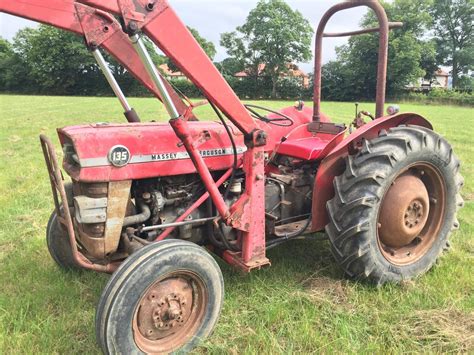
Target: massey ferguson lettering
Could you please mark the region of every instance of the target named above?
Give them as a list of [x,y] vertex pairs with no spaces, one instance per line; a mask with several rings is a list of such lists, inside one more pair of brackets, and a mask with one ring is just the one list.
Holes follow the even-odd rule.
[[176,160],[178,157],[178,153],[162,153],[160,154],[152,154],[151,156],[151,160],[154,161],[172,160]]
[[200,151],[201,156],[204,157],[216,156],[220,156],[228,154],[226,151],[226,149],[215,149],[211,150],[206,150]]
[[[186,152],[174,152],[172,153],[167,153],[153,154],[149,156],[151,158],[147,161],[162,161],[189,159],[189,154]],[[200,152],[201,156],[205,158],[229,155],[233,154],[233,148],[221,148],[217,149],[201,150]],[[237,153],[240,154],[246,151],[246,147],[237,147]],[[142,159],[141,162],[146,161],[146,159]]]

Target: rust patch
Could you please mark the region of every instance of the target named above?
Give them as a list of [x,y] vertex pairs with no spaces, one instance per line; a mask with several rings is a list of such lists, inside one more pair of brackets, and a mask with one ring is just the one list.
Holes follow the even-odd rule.
[[131,185],[130,179],[125,181],[113,182],[109,183],[108,197],[107,218],[105,232],[105,254],[108,254],[117,250],[121,234],[123,222],[128,204]]
[[181,271],[173,274],[169,277],[158,281],[149,288],[139,301],[132,325],[135,341],[140,349],[147,353],[169,353],[175,351],[188,342],[191,337],[195,335],[203,321],[208,300],[208,295],[202,280],[192,272]]

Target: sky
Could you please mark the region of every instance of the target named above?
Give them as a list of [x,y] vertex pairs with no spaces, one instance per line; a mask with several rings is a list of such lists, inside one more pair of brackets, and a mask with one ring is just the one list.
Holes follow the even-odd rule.
[[[203,37],[213,42],[217,50],[215,61],[220,61],[227,57],[226,50],[219,45],[220,33],[233,31],[238,26],[243,24],[250,10],[255,7],[257,0],[168,0],[171,5],[186,24],[198,30]],[[339,0],[285,0],[291,7],[300,11],[313,25],[315,29],[324,12],[331,6],[341,1]],[[361,7],[347,10],[333,16],[327,27],[327,32],[338,32],[351,30],[359,28],[359,24],[362,17],[367,11],[365,7]],[[0,36],[9,40],[13,38],[18,30],[27,27],[36,27],[37,23],[1,13],[0,18]],[[346,43],[346,38],[333,38],[324,40],[323,49],[323,60],[326,62],[336,57],[335,47]],[[313,72],[313,62],[308,63],[300,63],[300,67],[307,72]]]

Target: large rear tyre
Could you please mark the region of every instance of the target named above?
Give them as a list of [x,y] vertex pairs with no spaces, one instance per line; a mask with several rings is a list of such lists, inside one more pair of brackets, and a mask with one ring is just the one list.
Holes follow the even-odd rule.
[[401,126],[380,133],[379,137],[370,141],[364,141],[362,150],[354,156],[347,156],[345,172],[334,180],[335,196],[327,205],[330,222],[326,227],[335,259],[349,277],[367,279],[377,284],[388,282],[398,282],[419,276],[431,268],[441,254],[449,245],[448,239],[452,230],[459,228],[459,223],[456,218],[457,210],[464,205],[459,192],[463,184],[463,179],[459,173],[460,164],[448,142],[431,130],[416,126]]
[[222,274],[215,260],[203,249],[192,243],[179,240],[169,240],[148,245],[130,256],[111,277],[102,294],[96,313],[96,334],[100,345],[105,354],[128,354],[185,352],[190,350],[211,333],[217,322],[223,302],[224,289]]

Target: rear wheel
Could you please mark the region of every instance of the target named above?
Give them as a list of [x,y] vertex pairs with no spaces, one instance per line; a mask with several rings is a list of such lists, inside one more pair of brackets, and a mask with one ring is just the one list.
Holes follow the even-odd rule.
[[362,149],[357,155],[346,157],[346,172],[334,180],[335,196],[327,205],[330,222],[326,228],[335,258],[349,276],[369,280],[379,284],[413,278],[429,270],[443,250],[449,246],[448,237],[452,230],[460,227],[456,217],[457,210],[464,205],[459,193],[464,181],[459,173],[460,165],[449,143],[433,131],[417,126],[402,126],[381,132],[379,137],[370,141],[365,141]]
[[204,250],[193,243],[177,240],[169,240],[148,245],[129,257],[114,274],[104,289],[96,313],[96,334],[104,353],[165,353],[190,350],[211,333],[218,319],[223,301],[224,288],[222,274],[215,260]]

